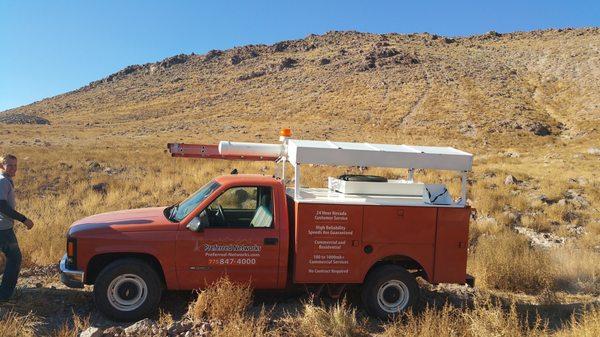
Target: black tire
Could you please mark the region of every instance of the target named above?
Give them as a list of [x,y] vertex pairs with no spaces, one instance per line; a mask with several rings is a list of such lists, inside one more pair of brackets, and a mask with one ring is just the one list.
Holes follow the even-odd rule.
[[[108,317],[116,321],[135,321],[147,317],[157,310],[161,298],[163,287],[160,277],[154,269],[147,263],[139,259],[131,258],[122,258],[111,263],[102,270],[96,279],[94,286],[94,299],[98,310]],[[128,301],[133,301],[132,305],[127,305]]]
[[377,267],[368,274],[362,288],[361,295],[362,302],[369,314],[383,320],[391,319],[413,308],[418,301],[420,291],[417,283],[413,275],[403,268],[395,265],[383,265]]

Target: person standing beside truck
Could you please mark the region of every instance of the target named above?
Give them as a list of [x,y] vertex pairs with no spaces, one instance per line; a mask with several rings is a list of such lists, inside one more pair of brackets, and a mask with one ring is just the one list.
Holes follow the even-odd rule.
[[0,155],[0,250],[6,255],[6,263],[4,272],[0,286],[0,302],[7,302],[11,297],[15,289],[21,264],[21,254],[17,240],[13,228],[14,220],[20,221],[30,230],[34,225],[32,221],[20,213],[15,210],[16,205],[14,191],[14,184],[12,179],[15,175],[17,170],[17,160],[16,156],[10,154]]

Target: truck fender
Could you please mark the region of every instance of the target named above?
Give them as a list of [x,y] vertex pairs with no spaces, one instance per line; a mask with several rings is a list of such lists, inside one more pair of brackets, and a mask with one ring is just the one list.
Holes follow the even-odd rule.
[[391,255],[378,259],[375,261],[370,263],[370,266],[362,276],[362,282],[363,284],[368,274],[377,267],[381,265],[390,264],[397,265],[402,267],[407,270],[419,270],[419,276],[422,276],[425,280],[430,281],[429,275],[427,271],[420,262],[413,258],[409,256],[403,255]]
[[102,270],[109,264],[121,258],[137,258],[149,264],[157,273],[161,278],[162,282],[165,287],[168,285],[165,276],[163,268],[159,260],[154,256],[148,253],[126,252],[117,252],[113,253],[106,253],[95,255],[89,261],[86,270],[85,284],[93,284],[96,278]]

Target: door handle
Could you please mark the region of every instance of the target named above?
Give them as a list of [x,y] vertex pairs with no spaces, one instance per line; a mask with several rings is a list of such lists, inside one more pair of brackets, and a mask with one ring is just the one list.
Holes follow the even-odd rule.
[[278,238],[264,238],[264,245],[276,245],[278,242]]

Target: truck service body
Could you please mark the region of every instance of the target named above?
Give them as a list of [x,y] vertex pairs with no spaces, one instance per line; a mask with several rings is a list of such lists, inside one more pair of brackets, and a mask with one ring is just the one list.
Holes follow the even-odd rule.
[[[380,317],[392,316],[413,304],[417,296],[415,274],[432,283],[469,283],[466,269],[469,220],[471,209],[465,202],[465,178],[472,159],[470,154],[449,148],[427,148],[414,154],[436,153],[444,163],[424,163],[428,168],[441,166],[463,172],[463,192],[460,201],[453,201],[443,185],[417,183],[413,181],[413,170],[424,162],[417,160],[399,164],[390,145],[386,150],[382,144],[367,144],[369,152],[359,153],[323,154],[319,148],[338,146],[337,150],[359,151],[365,147],[335,143],[296,141],[283,136],[283,150],[275,144],[262,144],[222,142],[219,147],[178,144],[169,144],[172,156],[187,157],[289,161],[294,167],[294,188],[286,187],[284,179],[269,176],[238,174],[217,177],[184,201],[174,206],[121,211],[94,215],[77,221],[70,227],[67,237],[67,253],[60,264],[62,281],[72,288],[94,283],[95,300],[101,311],[113,318],[124,320],[139,319],[155,309],[163,289],[176,290],[202,289],[226,275],[234,281],[249,282],[256,289],[284,289],[296,286],[327,286],[342,290],[345,285],[363,285],[363,301],[371,313]],[[409,167],[409,180],[378,181],[359,176],[330,178],[328,188],[300,188],[300,163],[332,162],[345,165]],[[291,147],[304,145],[309,151],[294,151]],[[375,152],[375,162],[363,159]],[[461,157],[453,165],[452,154]]]

